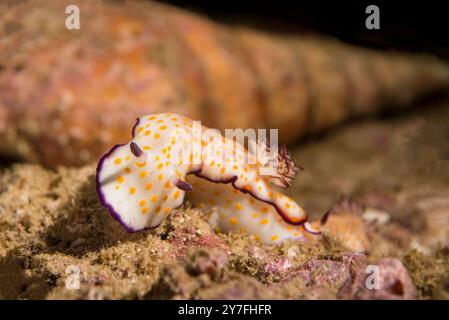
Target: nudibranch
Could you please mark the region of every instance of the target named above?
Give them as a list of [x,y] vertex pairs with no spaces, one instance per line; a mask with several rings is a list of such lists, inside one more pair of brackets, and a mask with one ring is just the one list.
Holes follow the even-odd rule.
[[225,232],[233,230],[246,232],[264,243],[271,244],[279,243],[287,239],[304,239],[307,234],[315,234],[319,231],[312,228],[303,209],[290,198],[278,191],[278,187],[289,187],[298,170],[285,148],[280,148],[277,154],[277,165],[275,170],[265,170],[268,164],[258,158],[258,152],[253,152],[232,138],[224,138],[218,130],[210,129],[193,120],[180,115],[168,113],[140,116],[132,130],[132,140],[126,144],[114,146],[99,162],[97,169],[97,191],[101,202],[120,223],[130,232],[159,226],[165,217],[175,208],[181,206],[187,193],[193,204],[204,208],[210,212],[209,221],[216,229]]

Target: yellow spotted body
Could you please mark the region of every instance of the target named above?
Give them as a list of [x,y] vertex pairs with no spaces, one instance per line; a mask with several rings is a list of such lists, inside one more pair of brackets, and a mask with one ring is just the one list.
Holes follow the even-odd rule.
[[233,231],[245,233],[264,243],[278,243],[290,238],[299,239],[304,238],[304,229],[303,225],[297,226],[286,223],[279,215],[272,205],[257,200],[249,194],[245,194],[234,188],[229,184],[211,183],[206,180],[193,176],[189,176],[188,180],[194,188],[195,192],[188,195],[193,203],[206,210],[210,213],[209,223],[220,231],[225,232]]
[[306,216],[303,210],[293,200],[279,192],[273,184],[270,176],[264,176],[260,173],[262,165],[255,155],[249,152],[245,147],[231,139],[226,139],[218,132],[180,115],[166,113],[140,117],[133,130],[133,138],[129,143],[115,147],[100,160],[97,171],[97,189],[101,201],[109,210],[128,230],[133,231],[157,227],[173,208],[179,207],[183,202],[186,192],[183,187],[178,187],[180,182],[190,184],[193,189],[188,195],[194,205],[207,209],[210,214],[210,224],[224,232],[233,230],[245,232],[266,243],[277,243],[289,238],[303,238]]

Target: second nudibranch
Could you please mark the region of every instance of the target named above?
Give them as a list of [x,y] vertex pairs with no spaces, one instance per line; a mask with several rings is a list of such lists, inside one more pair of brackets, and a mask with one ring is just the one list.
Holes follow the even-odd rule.
[[297,168],[284,148],[279,148],[277,169],[268,175],[262,175],[261,171],[266,167],[254,153],[232,139],[226,139],[216,130],[209,129],[183,116],[169,113],[144,116],[139,118],[132,131],[132,140],[126,144],[114,146],[100,161],[97,168],[97,191],[101,202],[120,223],[129,231],[134,231],[157,227],[170,212],[181,205],[187,192],[192,203],[209,210],[210,214],[209,222],[216,228],[224,232],[235,230],[242,231],[267,244],[279,243],[287,239],[303,239],[305,235],[316,233],[306,221],[307,217],[302,208],[291,199],[278,191],[278,186],[288,187],[296,174]]

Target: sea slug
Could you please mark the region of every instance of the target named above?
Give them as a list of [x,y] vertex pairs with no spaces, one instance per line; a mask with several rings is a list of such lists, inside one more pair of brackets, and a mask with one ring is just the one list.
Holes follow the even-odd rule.
[[268,166],[258,157],[259,151],[253,152],[233,139],[223,137],[218,130],[210,129],[186,117],[171,112],[140,117],[132,131],[132,140],[126,144],[114,146],[100,161],[97,168],[97,191],[101,202],[120,223],[130,232],[157,227],[170,212],[181,205],[188,191],[191,202],[210,211],[209,222],[216,228],[224,232],[240,230],[267,244],[278,243],[290,238],[297,239],[304,239],[305,235],[318,233],[308,224],[306,213],[295,201],[279,192],[278,187],[288,187],[299,170],[284,147],[279,148],[277,155],[277,165],[274,171],[266,171],[262,176],[261,171]]

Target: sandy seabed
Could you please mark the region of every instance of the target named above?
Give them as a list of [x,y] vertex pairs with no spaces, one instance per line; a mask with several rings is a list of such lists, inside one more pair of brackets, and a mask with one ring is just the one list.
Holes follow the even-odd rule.
[[[332,207],[326,233],[317,240],[309,243],[287,242],[277,246],[263,246],[244,234],[216,234],[205,220],[207,213],[188,204],[173,212],[160,227],[154,230],[128,234],[99,203],[95,190],[95,164],[79,168],[60,168],[54,172],[34,164],[12,164],[3,166],[0,175],[0,298],[19,299],[236,299],[410,299],[449,298],[449,98],[413,110],[403,116],[356,122],[292,148],[294,157],[305,169],[287,192],[316,219]],[[380,286],[377,291],[366,288],[367,268],[370,264],[376,266],[380,272]],[[70,289],[67,285],[73,268],[80,271],[80,289]]]

